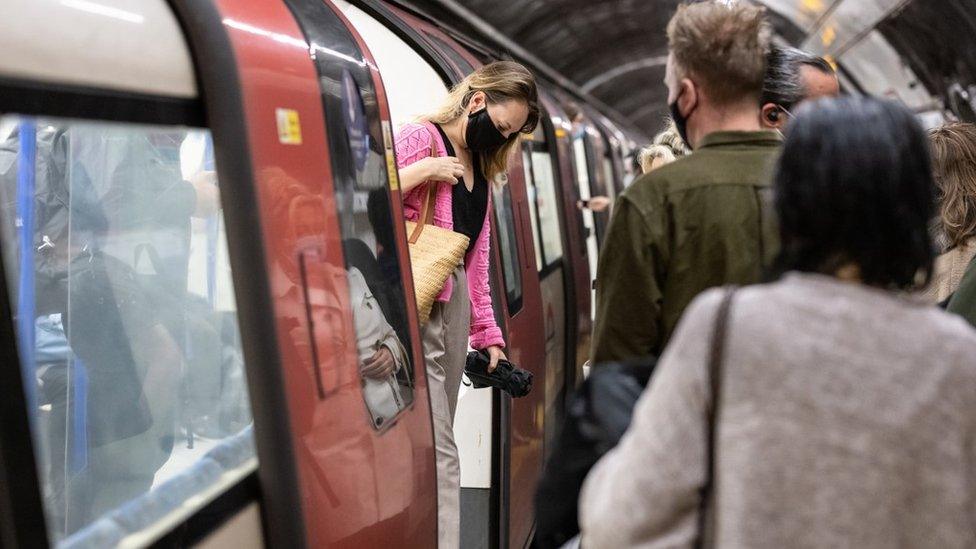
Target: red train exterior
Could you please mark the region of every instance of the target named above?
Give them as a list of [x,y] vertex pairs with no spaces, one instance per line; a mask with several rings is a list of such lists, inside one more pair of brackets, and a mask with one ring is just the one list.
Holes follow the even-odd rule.
[[[432,427],[391,136],[394,130],[389,103],[389,75],[382,72],[361,31],[343,6],[328,0],[174,0],[170,2],[192,55],[200,94],[184,111],[167,116],[115,109],[113,93],[92,92],[83,107],[66,103],[72,92],[32,102],[9,100],[11,93],[0,93],[0,113],[209,128],[211,132],[221,193],[252,410],[258,466],[235,497],[243,499],[216,521],[199,521],[213,505],[206,505],[160,533],[175,539],[192,524],[206,524],[195,540],[234,526],[234,517],[254,500],[262,507],[263,545],[279,547],[436,547],[436,487]],[[568,395],[581,376],[591,329],[591,264],[578,199],[578,170],[594,174],[586,194],[614,194],[623,188],[626,137],[596,109],[587,107],[583,132],[575,132],[563,109],[569,93],[540,77],[545,117],[537,139],[512,159],[505,190],[497,190],[493,220],[492,294],[511,360],[536,375],[532,394],[516,401],[495,392],[490,401],[490,485],[470,491],[477,504],[464,520],[483,547],[524,547],[532,540],[534,487]],[[340,120],[347,96],[338,93],[333,83],[346,77],[362,99],[363,128],[386,169],[378,177],[395,229],[394,261],[403,284],[410,359],[414,365],[413,402],[386,425],[374,425],[364,404],[359,379],[354,312],[349,301],[348,265],[341,186],[350,162],[348,120]],[[471,69],[500,56],[490,43],[460,35],[400,5],[367,0],[352,5],[410,45],[450,87]],[[34,494],[8,524],[16,545],[53,544],[38,526],[44,513]],[[19,494],[40,490],[40,480],[27,469],[37,464],[9,459],[0,472],[25,474]],[[544,222],[558,228],[561,256],[550,261],[539,249]],[[16,329],[7,303],[0,333],[4,352],[12,357]],[[21,439],[20,453],[31,454],[30,436],[11,427],[4,433],[4,445]],[[573,152],[575,138],[585,139],[593,166],[580,166]],[[282,137],[281,115],[293,117],[296,134]],[[0,422],[12,425],[30,421],[3,413]],[[557,205],[539,198],[553,184]],[[596,227],[602,237],[605,218]]]

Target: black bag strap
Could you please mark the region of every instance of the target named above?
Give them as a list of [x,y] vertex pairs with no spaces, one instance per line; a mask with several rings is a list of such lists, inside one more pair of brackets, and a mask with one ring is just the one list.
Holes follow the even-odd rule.
[[720,403],[722,370],[724,358],[725,342],[727,338],[728,326],[731,306],[736,287],[731,285],[725,289],[725,293],[716,314],[711,342],[708,369],[711,400],[707,407],[706,476],[700,495],[698,515],[698,535],[696,547],[700,548],[705,546],[705,535],[709,502],[712,496],[712,491],[715,474],[715,456],[717,413]]

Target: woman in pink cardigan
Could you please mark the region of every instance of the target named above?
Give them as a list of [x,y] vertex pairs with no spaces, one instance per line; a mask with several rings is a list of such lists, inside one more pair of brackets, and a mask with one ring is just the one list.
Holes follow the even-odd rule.
[[489,64],[469,75],[452,90],[438,111],[400,129],[395,142],[405,216],[408,220],[417,221],[430,184],[437,186],[433,224],[469,236],[469,244],[463,263],[447,281],[431,312],[429,321],[423,328],[423,342],[434,426],[438,488],[439,547],[453,549],[459,546],[459,460],[453,433],[453,419],[468,346],[487,350],[491,358],[491,371],[503,355],[504,340],[494,318],[489,285],[488,265],[489,259],[491,194],[489,186],[496,176],[506,171],[510,156],[518,147],[520,133],[532,133],[539,119],[536,83],[530,72],[518,63],[503,61]]

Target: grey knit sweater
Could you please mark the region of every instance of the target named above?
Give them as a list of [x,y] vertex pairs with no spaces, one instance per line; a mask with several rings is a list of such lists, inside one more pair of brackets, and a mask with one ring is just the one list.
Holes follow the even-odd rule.
[[[720,547],[976,547],[976,333],[962,320],[908,298],[822,276],[792,274],[778,282],[739,290],[732,305],[718,424],[715,489],[709,509],[710,538]],[[696,540],[699,493],[706,474],[705,404],[710,400],[706,366],[720,292],[714,289],[700,296],[688,309],[636,409],[633,424],[619,445],[597,464],[585,482],[579,506],[585,549],[627,547],[688,547]]]

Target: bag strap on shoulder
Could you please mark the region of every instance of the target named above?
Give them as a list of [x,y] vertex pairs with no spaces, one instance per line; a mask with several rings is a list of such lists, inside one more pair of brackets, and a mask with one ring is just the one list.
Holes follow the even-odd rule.
[[708,378],[710,389],[710,401],[707,405],[706,476],[701,492],[699,503],[698,524],[698,538],[696,544],[698,548],[704,547],[709,503],[713,496],[713,486],[715,475],[715,458],[717,414],[720,405],[722,381],[722,373],[730,313],[732,301],[737,288],[733,285],[725,288],[725,293],[716,314],[710,346],[708,369]]
[[[426,184],[428,189],[423,201],[420,216],[416,225],[408,238],[408,242],[411,244],[415,243],[420,237],[425,226],[433,223],[433,211],[436,200],[437,183],[429,180]],[[438,156],[436,136],[428,128],[428,132],[431,136],[430,158],[437,158]]]

